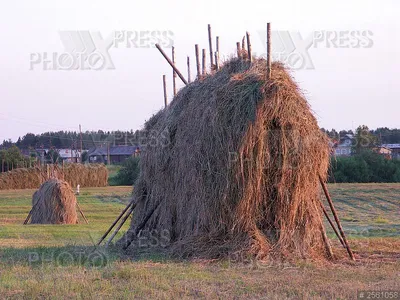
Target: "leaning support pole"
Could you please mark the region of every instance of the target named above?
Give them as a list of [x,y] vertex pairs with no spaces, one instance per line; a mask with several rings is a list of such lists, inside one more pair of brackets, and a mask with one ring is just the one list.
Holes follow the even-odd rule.
[[328,214],[322,202],[323,201],[320,201],[321,207],[325,216],[328,221],[330,225],[334,231],[340,242],[344,248],[346,248],[342,238],[336,228]]
[[211,26],[212,25],[208,24],[208,31],[209,45],[210,61],[211,71],[213,68],[213,54],[214,56],[213,52],[212,41]]
[[77,206],[78,209],[80,213],[84,220],[85,220],[86,224],[90,224],[89,223],[83,212],[80,207],[78,202],[76,202]]
[[349,245],[342,227],[340,221],[338,217],[331,198],[328,191],[326,184],[322,179],[320,175],[319,178],[319,179],[325,195],[326,197],[330,207],[335,220],[344,243],[345,243],[346,249],[348,253],[350,258],[353,260],[355,260],[354,255]]
[[187,81],[186,80],[179,70],[178,70],[174,64],[165,53],[159,45],[160,44],[155,44],[156,47],[164,57],[174,70],[182,81],[184,83],[187,85]]
[[97,244],[98,247],[101,243],[111,231],[121,218],[132,205],[133,209],[135,207],[134,200],[132,199],[120,214],[113,223],[110,227],[101,238]]
[[271,77],[272,62],[271,59],[271,24],[269,23],[267,23],[267,79],[270,79]]
[[106,244],[106,247],[108,247],[108,246],[117,234],[124,224],[128,218],[132,213],[135,207],[133,206],[131,206],[131,207],[124,217],[121,221],[120,223],[114,232],[109,239]]
[[163,75],[163,86],[164,100],[164,104],[166,108],[168,104],[167,95],[166,79],[166,75]]
[[252,54],[251,54],[252,52],[251,47],[250,34],[247,32],[246,31],[247,47],[248,57],[251,64],[252,60]]

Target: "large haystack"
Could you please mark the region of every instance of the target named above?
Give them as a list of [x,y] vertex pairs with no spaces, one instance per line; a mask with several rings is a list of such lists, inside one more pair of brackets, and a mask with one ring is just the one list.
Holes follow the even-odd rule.
[[141,173],[133,191],[137,202],[130,229],[121,241],[132,247],[139,245],[137,235],[141,229],[142,236],[148,229],[153,236],[157,233],[165,236],[166,229],[170,238],[170,249],[174,255],[216,258],[235,253],[245,253],[261,258],[268,257],[327,257],[323,236],[325,232],[320,205],[319,175],[325,180],[328,166],[329,154],[327,138],[322,134],[306,100],[296,84],[281,64],[274,62],[271,80],[266,80],[266,61],[258,58],[252,63],[239,59],[233,59],[225,64],[217,73],[195,81],[180,90],[170,105],[151,118],[145,125],[145,131],[150,134],[147,147],[141,156]]
[[67,182],[56,179],[50,179],[42,184],[38,191],[35,192],[32,199],[32,207],[31,224],[75,224],[78,222],[76,209],[77,201],[71,186]]

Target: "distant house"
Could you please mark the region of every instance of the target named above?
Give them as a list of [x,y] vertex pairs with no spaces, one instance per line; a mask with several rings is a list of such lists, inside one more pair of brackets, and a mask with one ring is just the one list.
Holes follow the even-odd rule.
[[110,158],[110,164],[117,164],[122,162],[128,158],[132,156],[138,156],[140,151],[138,146],[110,146],[109,149],[106,145],[102,147],[97,147],[93,148],[88,151],[89,163],[103,163],[108,164],[108,155]]
[[56,150],[58,152],[60,159],[61,159],[66,162],[69,162],[76,163],[80,161],[81,154],[80,150],[70,149],[60,149]]
[[391,158],[394,159],[400,159],[400,144],[384,144],[381,146],[387,148],[391,150]]
[[346,135],[340,138],[339,142],[337,142],[334,146],[334,154],[337,156],[350,156],[352,153],[352,148],[354,137],[352,134],[346,134]]
[[382,155],[383,156],[387,159],[391,159],[392,157],[392,150],[389,148],[382,146],[380,146],[373,149],[373,151],[377,153]]

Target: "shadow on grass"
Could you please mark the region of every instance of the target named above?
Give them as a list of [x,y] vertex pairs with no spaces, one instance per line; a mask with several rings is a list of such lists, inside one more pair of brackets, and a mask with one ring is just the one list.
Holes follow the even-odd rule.
[[102,268],[112,264],[118,261],[147,261],[163,263],[167,263],[173,261],[165,254],[158,251],[147,250],[139,253],[135,256],[127,255],[121,248],[114,246],[105,247],[103,246],[83,246],[69,245],[60,247],[44,247],[46,246],[23,248],[6,248],[0,249],[0,264],[18,266],[30,266],[34,268],[47,267],[81,266],[87,268]]

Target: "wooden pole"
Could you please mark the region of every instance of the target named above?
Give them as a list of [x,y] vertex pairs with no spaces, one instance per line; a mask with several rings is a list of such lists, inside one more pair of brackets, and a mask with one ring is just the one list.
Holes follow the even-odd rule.
[[213,57],[214,53],[213,55],[212,41],[211,26],[212,25],[208,24],[208,31],[209,45],[210,61],[211,70],[213,69],[213,65],[214,65],[213,61]]
[[333,223],[326,210],[321,200],[320,203],[320,204],[324,214],[330,225],[334,231],[339,240],[344,248],[345,248],[345,244],[344,244],[343,240],[340,235]]
[[166,75],[163,75],[163,86],[164,100],[164,104],[166,108],[168,104],[167,95],[166,80]]
[[132,213],[134,209],[134,206],[131,206],[131,207],[119,224],[114,232],[109,239],[106,244],[106,247],[110,244],[113,239],[122,227],[128,218]]
[[272,62],[271,59],[271,24],[269,23],[267,23],[267,79],[270,79],[271,77]]
[[238,58],[241,58],[241,53],[240,42],[238,42],[236,43],[237,49],[237,54]]
[[242,39],[242,43],[241,47],[243,52],[247,51],[245,49],[245,37],[244,35]]
[[156,47],[164,57],[170,65],[176,72],[179,77],[182,81],[184,83],[187,85],[187,81],[186,80],[181,73],[176,67],[174,64],[165,53],[159,45],[160,44],[155,44]]
[[220,51],[219,42],[219,36],[217,36],[216,39],[216,52],[217,54],[215,64],[216,64],[216,68],[218,71],[220,63],[219,60]]
[[105,238],[111,231],[121,218],[131,206],[135,207],[134,200],[132,199],[120,214],[113,223],[110,227],[101,238],[97,244],[98,247]]
[[89,223],[83,212],[80,207],[78,202],[76,202],[77,206],[78,209],[80,213],[84,220],[85,220],[86,224],[90,224]]
[[215,52],[215,68],[217,72],[219,69],[219,56],[218,52]]
[[[146,224],[147,222],[159,206],[160,206],[161,202],[161,200],[150,212],[145,218],[137,227],[134,232],[134,236],[136,236],[143,228]],[[125,251],[128,248],[132,241],[132,240],[128,241],[127,242],[123,248]]]
[[326,232],[322,223],[322,219],[321,222],[321,232],[322,236],[325,246],[327,252],[329,257],[332,258],[333,258],[333,253],[327,237]]
[[192,82],[191,81],[191,77],[190,66],[190,58],[191,57],[187,56],[187,62],[188,78],[188,83]]
[[[177,75],[175,69],[173,69],[173,94],[175,98],[177,92],[176,85],[176,77]],[[173,45],[172,48],[172,62],[175,66],[175,49]]]
[[252,54],[251,47],[250,34],[247,32],[246,31],[247,47],[248,57],[251,64],[252,60],[252,56],[251,52]]
[[324,192],[330,207],[335,220],[344,243],[345,243],[346,248],[350,258],[353,260],[355,260],[354,255],[349,245],[342,227],[340,221],[338,217],[331,198],[328,191],[327,187],[325,183],[320,176],[319,179]]
[[197,78],[199,78],[201,74],[200,71],[200,65],[199,50],[198,44],[196,44],[195,47],[196,64],[197,72]]
[[206,49],[202,49],[202,75],[204,76],[206,73]]

